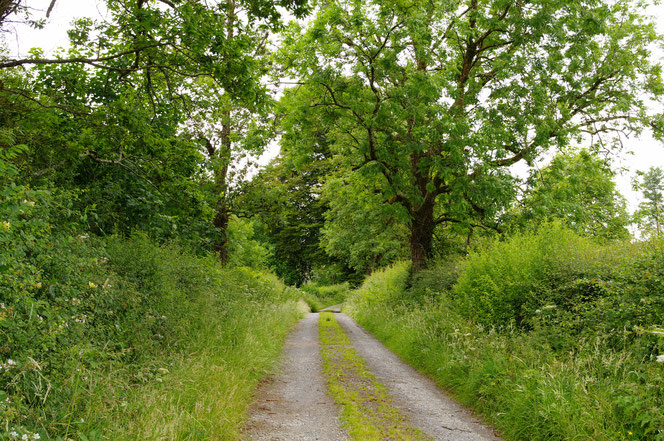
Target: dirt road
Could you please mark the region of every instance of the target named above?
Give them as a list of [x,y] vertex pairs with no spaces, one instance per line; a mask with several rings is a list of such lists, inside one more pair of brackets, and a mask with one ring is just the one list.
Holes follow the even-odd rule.
[[[248,441],[308,441],[312,440],[333,441],[350,439],[342,428],[339,409],[328,393],[325,379],[322,372],[317,327],[319,314],[309,314],[289,337],[284,350],[282,369],[278,375],[259,389],[246,432]],[[395,406],[407,417],[409,424],[435,440],[448,441],[499,441],[491,429],[480,424],[472,414],[451,400],[431,381],[406,364],[344,314],[334,314],[339,324],[350,339],[355,350],[364,360],[369,370],[390,392]]]

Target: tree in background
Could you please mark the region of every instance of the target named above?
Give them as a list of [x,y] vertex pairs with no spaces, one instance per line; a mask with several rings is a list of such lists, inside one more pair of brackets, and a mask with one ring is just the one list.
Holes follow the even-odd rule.
[[564,147],[588,133],[608,141],[612,134],[636,130],[650,122],[642,97],[660,98],[664,92],[659,67],[649,60],[649,44],[661,39],[640,13],[639,3],[627,0],[607,4],[598,0],[571,1],[567,0],[517,2],[468,0],[460,3],[428,0],[402,1],[335,0],[318,4],[317,17],[304,29],[294,24],[286,35],[281,56],[291,75],[307,85],[301,111],[327,112],[332,125],[327,126],[334,154],[347,158],[350,172],[346,181],[351,185],[375,188],[385,204],[395,204],[403,222],[409,225],[410,252],[415,272],[423,267],[432,250],[433,233],[437,225],[465,222],[469,211],[491,224],[492,213],[498,213],[495,202],[505,206],[504,196],[511,193],[507,167],[522,161],[530,162],[552,146]]
[[664,170],[659,167],[652,167],[646,172],[639,172],[634,182],[634,188],[641,191],[645,200],[640,204],[638,209],[635,214],[635,219],[643,235],[647,237],[662,237],[664,232]]
[[343,178],[331,179],[325,186],[324,197],[331,208],[325,212],[325,225],[322,231],[321,244],[327,254],[345,262],[359,273],[367,275],[378,269],[408,257],[408,229],[393,212],[394,207],[388,204],[383,204],[381,196],[367,189],[359,189],[344,185]]
[[554,220],[562,220],[569,228],[582,235],[610,239],[622,239],[630,237],[627,228],[629,220],[624,197],[618,192],[614,179],[615,175],[606,160],[587,150],[581,150],[558,154],[552,159],[551,163],[540,171],[533,171],[528,179],[525,193],[516,210],[515,224],[523,227],[540,225]]
[[[270,100],[261,80],[266,70],[265,47],[270,31],[279,26],[280,14],[276,7],[283,6],[300,15],[304,10],[304,1],[183,1],[109,0],[106,4],[109,19],[99,24],[88,19],[77,19],[69,33],[71,48],[47,59],[37,48],[26,58],[4,57],[0,62],[0,101],[7,106],[7,118],[2,125],[16,134],[17,142],[28,146],[21,159],[32,185],[64,185],[82,192],[81,209],[96,209],[99,213],[98,231],[125,233],[134,229],[146,229],[163,238],[178,237],[210,243],[224,260],[229,216],[230,165],[247,143],[238,144],[237,139],[244,138],[255,114],[265,115]],[[257,147],[259,137],[252,137],[252,147]],[[39,111],[25,113],[26,108]]]

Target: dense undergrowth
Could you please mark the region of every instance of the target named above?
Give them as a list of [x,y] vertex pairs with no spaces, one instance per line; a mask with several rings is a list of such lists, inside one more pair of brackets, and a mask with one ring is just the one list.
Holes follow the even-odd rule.
[[348,283],[329,285],[321,285],[311,282],[304,285],[300,288],[302,292],[302,298],[308,305],[313,312],[316,312],[327,307],[339,304],[343,302],[349,289]]
[[664,440],[664,244],[654,241],[636,244],[596,244],[558,226],[550,226],[535,234],[518,235],[505,242],[496,242],[462,259],[452,259],[409,280],[409,265],[399,264],[370,276],[359,289],[350,294],[346,309],[353,317],[407,361],[433,377],[463,403],[474,408],[508,440]]
[[97,237],[83,233],[81,216],[66,205],[72,198],[14,185],[5,187],[0,212],[0,348],[0,440],[41,439],[86,441],[103,440],[195,440],[236,439],[256,383],[272,368],[286,334],[306,306],[298,301],[299,293],[268,274],[245,268],[222,268],[213,257],[200,257],[175,246],[158,246],[141,234],[128,239]]

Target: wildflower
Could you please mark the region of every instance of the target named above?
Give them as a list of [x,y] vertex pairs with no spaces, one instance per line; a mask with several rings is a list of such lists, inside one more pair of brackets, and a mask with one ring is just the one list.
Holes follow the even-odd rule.
[[29,436],[27,434],[23,434],[21,438],[22,441],[27,441],[29,440]]
[[9,434],[12,439],[17,439],[19,434],[14,431],[13,431]]
[[34,201],[24,200],[23,199],[23,203],[31,207],[34,207],[35,206],[35,202]]
[[659,363],[664,363],[664,354],[663,354],[656,356],[656,361]]
[[93,289],[97,287],[96,286],[93,282],[89,282],[89,287]]
[[90,236],[87,234],[82,234],[78,236],[78,239],[82,241],[83,240],[87,239]]
[[9,231],[11,228],[11,223],[7,221],[3,221],[2,224],[0,224],[4,230]]
[[40,435],[38,433],[34,433],[32,437],[33,441],[34,439],[35,441],[40,439]]

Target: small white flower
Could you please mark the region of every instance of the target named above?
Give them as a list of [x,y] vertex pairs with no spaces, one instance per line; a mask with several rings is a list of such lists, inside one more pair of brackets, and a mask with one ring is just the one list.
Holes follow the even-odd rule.
[[27,434],[23,434],[21,438],[21,440],[26,441],[30,440],[29,439],[29,436]]
[[34,440],[38,440],[40,439],[40,435],[38,433],[34,433],[36,434],[33,434],[32,439]]
[[14,439],[18,438],[18,433],[17,433],[14,431],[13,431],[9,434],[12,439]]
[[663,354],[656,356],[656,361],[659,363],[664,363],[664,354]]

